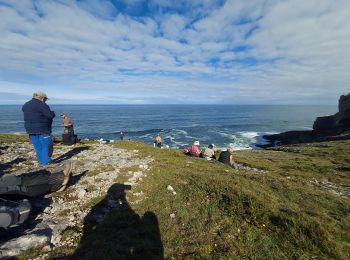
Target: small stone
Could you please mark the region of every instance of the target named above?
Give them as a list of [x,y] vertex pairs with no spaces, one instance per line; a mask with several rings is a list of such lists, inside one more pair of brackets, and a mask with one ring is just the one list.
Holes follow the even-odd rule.
[[53,208],[49,206],[44,209],[44,213],[49,214],[52,209]]
[[175,214],[173,213],[171,213],[170,216],[173,220],[175,218]]
[[86,196],[87,190],[85,189],[81,189],[80,191],[79,189],[78,196],[80,199],[84,198],[85,194]]
[[47,245],[42,248],[43,252],[50,252],[52,249],[53,248],[51,244],[49,244]]
[[172,191],[174,191],[174,188],[170,185],[168,185],[167,188],[167,190]]

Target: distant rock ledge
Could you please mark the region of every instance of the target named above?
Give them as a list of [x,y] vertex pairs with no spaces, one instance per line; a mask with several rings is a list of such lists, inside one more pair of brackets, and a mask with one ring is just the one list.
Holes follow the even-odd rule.
[[309,131],[289,131],[278,134],[270,135],[262,136],[267,140],[267,144],[261,145],[256,145],[262,148],[266,148],[281,145],[286,145],[302,143],[319,142],[325,141],[344,140],[350,139],[350,93],[343,95],[339,98],[339,112],[333,115],[327,116],[317,117],[313,125],[313,130]]

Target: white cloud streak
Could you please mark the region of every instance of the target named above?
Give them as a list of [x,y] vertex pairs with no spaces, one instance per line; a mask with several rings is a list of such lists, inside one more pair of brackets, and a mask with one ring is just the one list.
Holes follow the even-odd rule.
[[[350,77],[350,21],[348,13],[350,2],[346,0],[330,0],[240,1],[236,0],[218,1],[148,1],[148,13],[138,17],[128,15],[127,10],[141,8],[144,1],[124,1],[124,12],[106,0],[93,0],[84,2],[66,1],[0,1],[0,91],[7,92],[9,85],[14,86],[13,94],[21,92],[30,95],[34,88],[45,89],[59,100],[90,100],[123,103],[162,103],[166,102],[175,103],[318,103],[335,103],[338,96],[349,89]],[[168,8],[172,8],[177,12],[167,12]]]

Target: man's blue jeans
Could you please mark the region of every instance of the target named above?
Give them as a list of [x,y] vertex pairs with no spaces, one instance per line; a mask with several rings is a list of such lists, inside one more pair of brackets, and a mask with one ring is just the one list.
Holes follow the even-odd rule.
[[50,163],[51,162],[51,158],[49,156],[49,148],[53,141],[50,134],[42,134],[40,135],[30,135],[31,141],[33,145],[36,152],[37,158],[40,165],[46,165]]

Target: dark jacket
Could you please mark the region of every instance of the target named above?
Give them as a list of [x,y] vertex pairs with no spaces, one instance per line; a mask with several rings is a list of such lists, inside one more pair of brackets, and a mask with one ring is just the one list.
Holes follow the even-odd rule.
[[25,127],[27,134],[50,134],[52,129],[52,121],[55,116],[54,112],[50,110],[49,106],[45,103],[34,98],[23,105],[22,110],[24,114]]
[[223,151],[222,153],[221,151],[218,161],[225,164],[231,165],[230,156],[231,156],[230,152],[226,151]]

